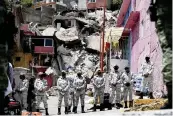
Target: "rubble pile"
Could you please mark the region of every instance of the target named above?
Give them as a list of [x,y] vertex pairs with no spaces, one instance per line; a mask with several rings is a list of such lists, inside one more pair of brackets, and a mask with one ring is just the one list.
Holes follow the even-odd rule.
[[67,29],[61,29],[61,30],[56,32],[55,34],[57,38],[58,39],[62,41],[70,41],[68,42],[73,41],[74,41],[78,39],[79,39],[78,36],[78,32],[76,28],[74,27]]
[[153,110],[157,110],[161,108],[163,105],[164,107],[164,105],[167,101],[167,99],[138,99],[134,101],[134,107],[129,111],[144,111]]
[[[99,26],[101,26],[103,23],[103,11],[101,10],[97,10],[96,12],[92,12],[87,14],[86,18],[89,19],[93,19],[97,22],[99,22]],[[111,18],[112,19],[114,20],[114,24],[117,20],[116,16],[117,14],[116,13],[111,11],[107,10],[105,14],[106,18],[105,16],[106,20],[106,27],[109,22]]]
[[57,32],[56,28],[52,27],[50,27],[46,28],[44,31],[43,29],[42,35],[45,36],[53,36],[55,32],[56,30]]

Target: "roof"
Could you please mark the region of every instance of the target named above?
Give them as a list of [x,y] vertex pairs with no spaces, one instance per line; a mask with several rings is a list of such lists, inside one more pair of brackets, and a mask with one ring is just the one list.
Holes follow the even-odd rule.
[[35,35],[35,33],[31,32],[28,27],[29,24],[22,24],[22,27],[21,25],[20,30],[22,30],[23,31],[25,35]]

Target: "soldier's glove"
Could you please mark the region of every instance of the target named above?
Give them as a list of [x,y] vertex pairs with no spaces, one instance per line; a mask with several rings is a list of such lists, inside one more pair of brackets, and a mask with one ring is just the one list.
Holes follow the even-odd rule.
[[145,76],[143,77],[147,78],[149,75],[149,73],[147,73],[143,75]]
[[131,84],[127,82],[125,85],[125,86],[129,87],[130,85]]
[[117,85],[118,84],[113,84],[111,85],[115,87]]
[[82,89],[80,88],[76,88],[77,91],[80,91]]

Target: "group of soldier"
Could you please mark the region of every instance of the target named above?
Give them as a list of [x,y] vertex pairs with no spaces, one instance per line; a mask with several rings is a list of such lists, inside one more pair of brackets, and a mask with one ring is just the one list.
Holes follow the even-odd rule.
[[[129,107],[133,107],[133,85],[135,82],[133,76],[133,75],[130,71],[129,67],[125,67],[125,71],[123,73],[119,72],[119,66],[115,65],[117,66],[114,66],[114,71],[107,75],[107,74],[98,69],[96,73],[92,79],[91,82],[94,88],[94,93],[93,91],[94,98],[94,102],[93,111],[96,111],[96,106],[98,102],[98,98],[99,98],[100,104],[100,111],[104,111],[105,107],[104,105],[104,101],[105,79],[108,78],[104,76],[108,76],[109,80],[109,85],[112,90],[110,96],[109,103],[108,107],[109,106],[108,110],[112,110],[112,106],[116,106],[118,109],[123,106],[121,103],[121,93],[122,95],[121,88],[123,87],[124,104],[124,108],[128,108],[128,96],[129,98]],[[62,101],[64,97],[65,113],[66,114],[70,113],[73,106],[72,112],[77,113],[77,112],[79,100],[80,97],[81,109],[81,113],[85,113],[84,106],[85,108],[85,95],[87,82],[86,84],[86,78],[82,75],[82,71],[80,70],[74,72],[73,70],[66,72],[67,71],[62,71],[60,76],[57,81],[57,87],[56,87],[58,94],[58,115],[61,115],[61,111]],[[41,102],[43,102],[46,113],[46,115],[49,115],[48,110],[48,108],[46,92],[48,89],[47,81],[44,78],[45,74],[41,72],[39,72],[37,77],[34,83],[34,88],[36,95],[36,109],[38,113],[39,111],[39,107]],[[145,58],[146,62],[141,66],[143,76],[144,76],[143,88],[145,88],[147,83],[149,87],[149,91],[150,98],[153,98],[152,93],[152,80],[151,82],[152,77],[153,65],[150,61],[150,60],[149,56]],[[22,92],[22,104],[24,109],[27,109],[27,105],[26,100],[29,83],[28,82],[23,73],[22,75],[21,73],[20,77],[22,81],[22,85],[21,89],[16,90]],[[141,90],[140,99],[144,98],[143,97],[143,90]],[[115,99],[116,98],[115,103],[114,105],[113,103],[114,97]],[[116,92],[116,96],[115,95]]]

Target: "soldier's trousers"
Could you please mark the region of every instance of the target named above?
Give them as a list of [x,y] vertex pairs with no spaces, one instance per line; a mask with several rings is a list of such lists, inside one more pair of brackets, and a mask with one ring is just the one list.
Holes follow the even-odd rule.
[[28,106],[27,101],[27,93],[23,93],[19,94],[21,101],[22,109],[27,109]]
[[116,93],[116,103],[120,103],[121,99],[121,84],[117,84],[116,86],[112,86],[112,89],[109,101],[111,103],[113,103],[115,96],[115,91]]
[[72,106],[72,104],[74,108],[75,104],[75,97],[74,90],[73,92],[69,92],[69,93],[68,106]]
[[64,97],[64,101],[65,107],[68,107],[68,96],[69,98],[68,94],[69,96],[68,92],[63,93],[63,94],[59,92],[58,93],[58,108],[61,108],[62,100]]
[[37,95],[36,98],[36,109],[39,109],[41,101],[42,103],[43,101],[44,107],[44,108],[48,108],[47,97],[46,95]]
[[153,92],[153,83],[152,76],[150,76],[146,78],[144,77],[143,81],[142,90],[141,91],[143,92],[146,86],[147,88],[148,86],[149,92]]
[[128,96],[129,97],[129,101],[130,101],[134,100],[132,98],[132,94],[133,90],[132,92],[133,89],[131,85],[129,87],[125,86],[124,87],[124,101],[127,101]]
[[81,90],[77,91],[76,89],[75,94],[76,99],[75,102],[75,106],[78,106],[79,100],[80,97],[81,106],[84,106],[85,102],[84,104],[85,100],[85,89]]
[[94,94],[94,104],[97,104],[98,100],[98,96],[100,99],[100,103],[101,105],[104,101],[104,89],[102,88],[100,89],[95,89]]

